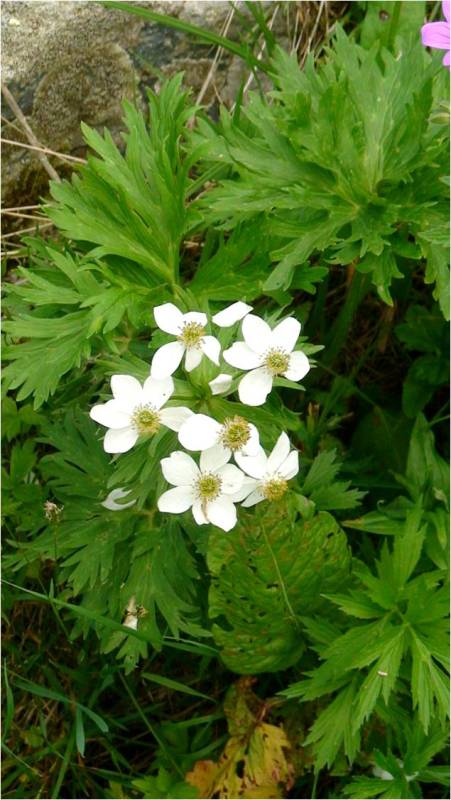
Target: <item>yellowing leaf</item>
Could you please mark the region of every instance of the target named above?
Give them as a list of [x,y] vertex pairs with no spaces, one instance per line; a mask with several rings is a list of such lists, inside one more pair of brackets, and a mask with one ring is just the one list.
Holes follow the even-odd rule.
[[268,709],[267,705],[256,696],[250,688],[255,679],[251,678],[243,678],[229,690],[224,706],[228,722],[230,737],[218,762],[208,761],[198,761],[186,777],[187,782],[196,788],[202,798],[218,797],[223,798],[281,798],[293,784],[293,766],[290,759],[291,745],[283,728],[263,721]]

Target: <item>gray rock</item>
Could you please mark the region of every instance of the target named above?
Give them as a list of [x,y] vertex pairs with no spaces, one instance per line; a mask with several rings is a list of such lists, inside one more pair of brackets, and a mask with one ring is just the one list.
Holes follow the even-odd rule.
[[[144,86],[153,86],[164,77],[180,70],[185,70],[185,82],[198,92],[208,74],[216,48],[198,44],[181,32],[145,21],[139,17],[103,7],[95,2],[59,2],[3,1],[2,8],[2,60],[3,78],[16,100],[40,143],[50,149],[78,156],[83,154],[83,142],[80,132],[80,121],[101,129],[107,125],[118,142],[122,123],[122,104],[125,98],[143,104]],[[34,152],[6,144],[3,148],[2,193],[5,206],[31,202],[46,188],[47,176]],[[229,2],[181,0],[178,2],[145,2],[140,4],[159,13],[169,14],[220,33],[230,12]],[[3,126],[4,138],[27,143],[19,124],[4,101],[2,114],[10,121]],[[225,65],[230,61],[226,53],[219,66],[210,93],[211,97],[227,83]],[[228,31],[229,36],[239,36],[239,23]],[[52,162],[60,170],[61,162],[54,158]],[[241,11],[245,11],[244,3],[238,3]]]
[[[40,144],[56,152],[83,157],[85,150],[80,131],[81,120],[100,130],[108,126],[117,144],[121,142],[123,100],[128,99],[144,107],[146,86],[158,89],[162,79],[183,69],[186,83],[197,97],[209,73],[217,49],[179,31],[118,10],[107,9],[93,0],[19,0],[2,0],[2,60],[3,80],[18,103]],[[139,5],[221,34],[230,21],[227,38],[242,40],[245,16],[249,18],[249,27],[255,25],[244,2],[235,2],[231,21],[231,3],[218,0],[168,0],[161,2],[140,2]],[[4,145],[2,153],[2,194],[5,207],[33,203],[47,190],[48,176],[34,152],[14,145]],[[299,27],[307,36],[321,9],[335,5],[346,7],[346,3],[321,5],[303,0],[300,2],[263,2],[274,22],[274,30],[280,43],[298,34]],[[209,108],[217,102],[218,95],[226,103],[233,103],[243,77],[248,75],[248,69],[241,59],[223,51],[201,102]],[[3,107],[3,137],[18,142],[29,143],[5,101]],[[70,171],[70,165],[53,156],[47,156],[61,174]]]

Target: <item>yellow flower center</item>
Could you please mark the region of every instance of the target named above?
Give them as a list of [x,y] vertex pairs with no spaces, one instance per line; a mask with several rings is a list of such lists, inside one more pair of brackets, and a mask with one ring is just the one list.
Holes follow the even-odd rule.
[[290,358],[289,354],[281,348],[272,348],[267,353],[265,357],[264,366],[275,376],[282,374],[288,369]]
[[138,406],[135,410],[131,418],[132,424],[140,434],[154,434],[160,428],[161,421],[159,412],[150,405]]
[[220,436],[221,441],[223,445],[229,448],[234,452],[243,448],[249,441],[251,433],[249,424],[246,420],[239,416],[234,416],[236,417],[226,419],[223,424],[222,430]]
[[177,339],[188,348],[194,348],[198,349],[200,346],[202,338],[205,334],[205,328],[200,323],[192,322],[188,322],[183,324],[181,332]]
[[197,492],[200,499],[204,502],[211,501],[215,499],[219,496],[222,482],[218,475],[211,473],[204,473],[197,479]]
[[286,480],[279,476],[277,476],[272,478],[262,485],[262,490],[264,495],[267,500],[272,501],[280,500],[287,490],[288,485]]

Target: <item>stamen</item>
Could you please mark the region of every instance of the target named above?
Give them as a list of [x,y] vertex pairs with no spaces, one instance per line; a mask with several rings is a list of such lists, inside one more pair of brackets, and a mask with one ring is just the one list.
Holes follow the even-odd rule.
[[222,483],[221,479],[216,475],[212,473],[202,473],[198,479],[196,487],[199,498],[205,502],[214,500],[219,496]]
[[188,348],[200,349],[202,337],[205,335],[205,328],[200,323],[192,322],[188,322],[183,324],[181,332],[177,339]]
[[239,416],[236,416],[232,418],[227,418],[224,422],[220,435],[220,439],[223,445],[229,448],[234,452],[242,449],[248,442],[251,436],[250,425],[246,420]]
[[288,488],[288,484],[286,480],[280,476],[277,475],[265,482],[262,487],[262,491],[266,499],[270,501],[276,501],[280,499],[284,495]]
[[271,348],[266,354],[264,364],[271,374],[275,376],[282,374],[287,371],[290,360],[289,354],[281,348]]
[[154,434],[160,428],[161,421],[159,412],[152,406],[150,404],[136,407],[132,416],[131,419],[132,424],[140,434]]

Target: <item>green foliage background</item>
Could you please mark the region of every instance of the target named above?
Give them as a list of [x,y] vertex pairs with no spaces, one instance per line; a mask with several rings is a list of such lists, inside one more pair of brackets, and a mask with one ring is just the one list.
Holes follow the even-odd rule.
[[[59,233],[53,240],[25,238],[26,265],[12,269],[5,284],[3,437],[4,449],[5,613],[13,618],[19,600],[49,609],[49,653],[63,640],[61,665],[52,673],[40,639],[42,667],[7,627],[9,658],[5,664],[5,797],[31,797],[44,759],[57,756],[58,772],[50,768],[45,784],[52,796],[153,797],[197,796],[185,778],[198,760],[219,756],[226,741],[223,705],[226,690],[239,674],[258,676],[257,691],[291,739],[293,787],[274,784],[274,796],[381,797],[446,797],[446,771],[449,455],[446,444],[449,304],[447,167],[449,128],[442,109],[449,75],[418,43],[419,3],[402,12],[390,29],[381,27],[380,3],[371,3],[353,33],[338,27],[322,58],[308,57],[304,68],[272,41],[264,68],[272,83],[269,93],[255,92],[214,121],[193,104],[178,75],[149,96],[146,114],[127,104],[123,150],[108,134],[82,127],[91,155],[70,181],[53,184],[46,212]],[[220,419],[240,411],[255,422],[268,449],[283,429],[301,453],[301,472],[286,502],[242,512],[231,534],[196,527],[187,513],[179,518],[158,514],[155,501],[165,486],[158,463],[176,447],[176,435],[167,430],[113,460],[104,452],[99,429],[88,417],[90,406],[109,397],[109,377],[116,372],[146,379],[152,354],[166,339],[154,326],[151,308],[164,301],[213,313],[239,298],[272,322],[291,313],[303,322],[303,349],[317,364],[299,387],[281,379],[264,408],[244,408],[228,398],[209,396],[208,383],[216,371],[204,363],[186,380],[177,380],[174,399]],[[64,709],[62,729],[53,734],[39,705],[28,738],[20,731],[24,698],[39,698]],[[110,489],[126,486],[136,505],[118,514],[100,506]],[[78,764],[101,740],[107,766],[75,776]],[[144,611],[136,630],[124,629],[122,623],[131,596]],[[144,754],[130,745],[129,729],[152,742]],[[46,520],[43,503],[50,501],[62,509]],[[239,51],[255,67],[250,49]],[[233,333],[220,333],[225,348]],[[149,683],[164,692],[154,698]],[[189,710],[194,698],[202,712]],[[179,704],[172,720],[170,703]]]

